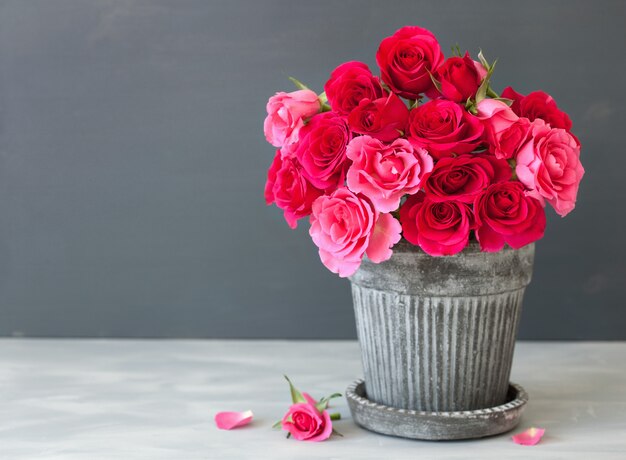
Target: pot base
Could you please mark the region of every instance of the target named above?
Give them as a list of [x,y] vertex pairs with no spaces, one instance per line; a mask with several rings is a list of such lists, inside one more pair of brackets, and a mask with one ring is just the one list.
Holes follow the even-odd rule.
[[381,434],[421,440],[455,440],[480,438],[503,433],[513,429],[519,422],[528,399],[527,393],[521,386],[510,382],[506,403],[495,407],[468,411],[442,412],[428,412],[394,408],[376,403],[368,400],[365,391],[364,381],[360,379],[349,386],[346,391],[346,397],[354,421],[360,426],[368,430]]

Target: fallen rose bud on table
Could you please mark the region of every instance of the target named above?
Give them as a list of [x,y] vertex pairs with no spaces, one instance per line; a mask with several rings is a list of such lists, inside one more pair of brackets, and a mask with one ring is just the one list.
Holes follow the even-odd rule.
[[293,436],[296,440],[317,442],[326,440],[333,434],[342,435],[332,428],[332,420],[340,420],[340,413],[329,414],[326,410],[331,399],[342,396],[338,393],[336,393],[316,401],[306,392],[301,392],[297,390],[287,376],[284,376],[289,383],[292,401],[292,404],[283,418],[274,425],[275,428],[282,427],[282,429],[289,432],[287,437]]

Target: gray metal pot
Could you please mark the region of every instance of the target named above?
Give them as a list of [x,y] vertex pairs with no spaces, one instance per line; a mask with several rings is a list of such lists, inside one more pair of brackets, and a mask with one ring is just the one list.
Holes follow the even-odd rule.
[[517,330],[524,291],[531,279],[534,256],[534,243],[516,251],[508,247],[496,253],[482,253],[474,241],[460,254],[447,257],[432,257],[403,240],[394,249],[392,259],[376,265],[366,259],[351,279],[357,330],[361,348],[367,399],[391,407],[424,411],[457,411],[489,408],[505,403]]

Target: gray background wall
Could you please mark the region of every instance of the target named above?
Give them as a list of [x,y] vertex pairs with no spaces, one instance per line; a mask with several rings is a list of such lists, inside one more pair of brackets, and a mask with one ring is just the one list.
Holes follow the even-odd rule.
[[446,52],[457,41],[462,48],[500,58],[494,79],[499,90],[509,83],[522,92],[540,88],[552,94],[571,116],[582,143],[586,173],[576,211],[563,220],[550,211],[547,235],[538,245],[535,278],[527,294],[521,332],[522,338],[563,339],[626,339],[625,204],[626,193],[624,136],[626,121],[625,1],[284,1],[0,0],[0,335],[53,336],[246,337],[350,338],[355,336],[348,283],[323,269],[304,224],[294,233],[284,223],[279,210],[265,207],[261,190],[274,152],[261,135],[265,100],[276,91],[292,89],[286,77],[293,74],[318,90],[336,64],[356,58],[372,65],[379,40],[407,22],[424,26],[436,32]]

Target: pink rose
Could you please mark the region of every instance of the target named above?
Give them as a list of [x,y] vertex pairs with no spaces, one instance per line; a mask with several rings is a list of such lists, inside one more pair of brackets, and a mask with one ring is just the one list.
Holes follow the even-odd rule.
[[445,98],[457,102],[465,102],[469,98],[474,97],[483,79],[487,75],[487,70],[479,63],[472,60],[467,51],[464,57],[453,56],[448,58],[438,69],[434,75],[436,80],[440,82],[441,87],[441,91],[434,90],[428,95],[435,98],[439,93]]
[[541,119],[535,119],[532,123],[532,137],[519,151],[516,157],[516,172],[519,179],[530,191],[530,195],[538,199],[548,201],[559,215],[564,216],[573,210],[575,206],[579,185],[585,171],[580,161],[580,146],[576,139],[564,129],[558,128],[552,128]]
[[382,86],[378,77],[374,76],[366,64],[355,61],[351,61],[340,65],[331,73],[330,78],[325,84],[324,89],[332,110],[342,115],[348,115],[359,103],[363,99],[374,100],[383,97],[386,93]]
[[473,203],[476,196],[493,183],[510,180],[511,174],[511,168],[505,160],[499,160],[490,155],[480,154],[465,154],[457,157],[449,157],[440,159],[424,180],[424,189],[429,198],[436,202],[454,200],[466,203]]
[[489,149],[497,158],[506,159],[513,158],[516,154],[521,146],[527,141],[530,135],[530,121],[525,118],[519,118],[508,105],[501,101],[493,99],[484,99],[477,105],[478,117],[483,123],[485,130],[487,141],[490,147]]
[[381,71],[382,80],[398,95],[409,99],[418,99],[422,93],[430,89],[433,85],[429,73],[434,73],[445,58],[436,37],[429,30],[415,26],[405,26],[398,30],[391,36],[384,39],[381,43],[376,55],[376,59]]
[[277,207],[283,210],[285,219],[291,228],[296,228],[298,219],[310,215],[312,204],[323,192],[311,185],[301,174],[301,168],[296,159],[288,153],[284,155],[281,151],[277,151],[273,162],[268,171],[268,176],[265,188],[265,199],[268,206],[275,202]]
[[501,250],[505,243],[516,250],[543,237],[546,224],[545,212],[539,201],[525,194],[523,185],[515,181],[510,181],[491,185],[484,193],[477,197],[474,206],[477,227],[476,236],[483,251],[494,252]]
[[326,410],[321,412],[316,408],[317,402],[308,394],[303,392],[302,395],[307,402],[295,403],[291,406],[281,421],[282,429],[288,431],[296,440],[317,442],[328,439],[332,433],[332,422],[330,416]]
[[378,212],[390,212],[397,209],[403,195],[416,193],[420,188],[422,177],[433,168],[433,160],[423,148],[413,146],[405,139],[397,139],[388,145],[370,136],[365,135],[354,138],[347,147],[347,156],[352,162],[347,174],[347,182],[349,189],[356,193],[361,193],[369,198]]
[[346,148],[352,136],[345,118],[340,116],[333,112],[326,112],[314,115],[301,131],[300,138],[296,151],[296,156],[302,166],[302,174],[317,188],[331,191],[343,184],[349,163],[346,156]]
[[534,91],[525,96],[518,93],[510,87],[506,87],[502,93],[502,97],[513,100],[514,101],[511,107],[514,112],[521,117],[527,118],[532,121],[538,118],[542,119],[552,127],[564,129],[569,132],[572,126],[572,122],[567,114],[559,109],[556,103],[552,97],[543,91]]
[[389,214],[379,214],[367,198],[355,194],[345,187],[341,187],[331,194],[319,197],[313,204],[310,220],[311,224],[309,232],[314,242],[318,247],[321,261],[328,269],[342,277],[350,276],[357,270],[365,253],[375,264],[391,258],[392,253],[391,247],[400,240],[400,223]]
[[313,91],[307,90],[300,90],[289,93],[279,92],[270,98],[267,104],[267,116],[264,122],[264,133],[266,138],[269,143],[276,147],[280,147],[297,141],[299,131],[304,125],[304,121],[320,111],[321,105],[317,95]]
[[438,202],[431,200],[425,193],[418,193],[408,197],[400,208],[400,219],[404,238],[411,243],[418,246],[427,253],[432,256],[452,255],[461,252],[468,244],[470,231],[474,228],[474,220],[471,207],[467,204],[457,201],[450,201]]
[[365,99],[361,99],[360,103],[353,110],[348,117],[349,124],[352,131],[361,134],[366,134],[386,142],[389,142],[403,135],[408,121],[409,111],[406,105],[399,97],[392,93],[376,100]]
[[457,103],[443,99],[435,99],[418,106],[410,111],[409,123],[407,136],[411,142],[426,149],[435,159],[471,152],[480,144],[483,132],[483,127],[480,120],[468,112],[464,107]]
[[518,120],[489,140],[490,150],[497,158],[507,159],[515,157],[519,151],[519,150],[528,140],[531,134],[531,122],[526,118],[519,118]]

